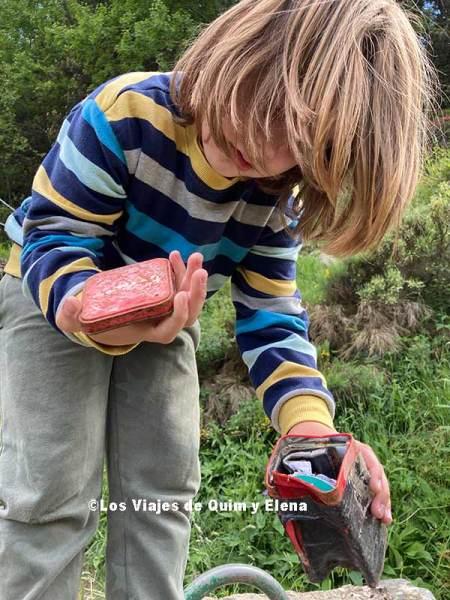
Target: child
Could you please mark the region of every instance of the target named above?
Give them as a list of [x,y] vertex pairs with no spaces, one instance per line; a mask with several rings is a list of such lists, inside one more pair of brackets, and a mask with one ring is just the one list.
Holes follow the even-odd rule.
[[[375,246],[399,219],[414,192],[425,146],[425,118],[430,99],[430,66],[406,16],[393,0],[242,0],[208,26],[169,73],[127,73],[102,84],[69,112],[55,143],[36,173],[31,194],[8,219],[6,230],[14,244],[0,285],[2,452],[0,456],[0,561],[3,600],[69,600],[77,597],[83,552],[98,525],[104,448],[108,456],[109,502],[107,554],[107,599],[181,600],[190,531],[190,515],[183,505],[199,491],[199,391],[195,358],[200,336],[198,317],[204,303],[231,277],[238,345],[259,398],[278,433],[333,433],[334,401],[316,364],[316,351],[308,339],[308,319],[296,286],[296,260],[301,245],[298,234],[325,242],[325,251],[341,256]],[[94,273],[155,257],[169,257],[176,273],[178,291],[173,315],[156,326],[146,321],[96,335],[82,334],[78,319],[85,281]],[[389,486],[382,467],[370,447],[360,444],[371,473],[372,513],[386,523],[391,523]],[[145,511],[132,505],[137,500],[169,502],[169,510]],[[296,200],[291,197],[294,185],[300,186]]]

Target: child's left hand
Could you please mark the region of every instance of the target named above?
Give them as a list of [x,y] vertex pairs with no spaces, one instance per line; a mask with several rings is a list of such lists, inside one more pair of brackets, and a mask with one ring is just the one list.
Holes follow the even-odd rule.
[[[371,505],[371,514],[387,525],[392,524],[391,505],[389,483],[385,474],[384,469],[372,449],[366,444],[356,441],[357,444],[369,470],[371,476],[370,481],[370,487],[375,495]],[[332,433],[337,433],[336,430],[329,427],[318,422],[310,421],[306,421],[297,424],[289,430],[288,434],[303,435],[328,435]]]

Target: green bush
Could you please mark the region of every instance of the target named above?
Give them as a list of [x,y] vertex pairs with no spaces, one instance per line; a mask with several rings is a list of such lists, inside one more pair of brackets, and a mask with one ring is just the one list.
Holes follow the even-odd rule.
[[395,244],[395,233],[388,234],[376,251],[356,257],[347,261],[347,270],[344,275],[335,277],[331,282],[328,298],[328,302],[342,301],[345,305],[358,304],[358,299],[374,301],[385,304],[391,304],[404,300],[423,301],[432,308],[446,310],[450,307],[450,270],[448,266],[450,262],[450,184],[448,180],[435,181],[437,177],[450,177],[450,151],[447,151],[437,162],[419,187],[415,200],[405,216],[398,233],[398,239]]
[[179,0],[110,0],[106,2],[81,0],[20,0],[1,0],[0,39],[0,78],[3,84],[0,99],[0,154],[3,158],[0,173],[0,196],[14,205],[29,193],[34,174],[39,164],[54,142],[65,115],[71,107],[104,81],[126,72],[144,70],[150,71],[169,70],[202,23],[207,23],[231,4],[229,0],[217,0],[200,5]]

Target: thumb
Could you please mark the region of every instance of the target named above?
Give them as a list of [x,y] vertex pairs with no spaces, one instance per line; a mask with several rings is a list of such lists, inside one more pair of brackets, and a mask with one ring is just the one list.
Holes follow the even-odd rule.
[[82,305],[80,300],[73,296],[66,298],[56,320],[57,326],[61,329],[68,332],[81,331],[81,326],[79,322],[79,315],[81,311]]

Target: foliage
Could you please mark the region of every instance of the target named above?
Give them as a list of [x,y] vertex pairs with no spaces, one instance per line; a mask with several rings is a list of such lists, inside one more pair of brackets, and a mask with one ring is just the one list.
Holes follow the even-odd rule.
[[419,33],[439,73],[442,89],[443,96],[442,101],[444,106],[448,106],[450,99],[450,67],[448,51],[450,40],[449,26],[450,10],[450,5],[448,0],[398,0],[406,9],[420,16],[421,28]]
[[[0,0],[0,77],[3,83],[0,101],[0,152],[4,166],[0,172],[0,196],[14,205],[29,193],[34,174],[40,162],[53,143],[65,115],[71,107],[102,82],[125,72],[141,70],[169,70],[177,57],[194,37],[202,25],[208,23],[233,4],[236,0],[215,0],[194,3],[181,0],[43,0],[37,2],[31,0]],[[425,28],[423,36],[428,36],[432,45],[429,49],[440,72],[444,93],[449,99],[448,22],[448,10],[446,4],[435,1],[420,2],[407,0],[406,4],[414,10],[420,7]]]
[[450,271],[447,267],[450,263],[450,185],[448,181],[442,181],[435,189],[428,202],[415,203],[406,216],[400,229],[398,242],[395,248],[394,234],[387,236],[379,248],[368,257],[361,257],[350,264],[347,277],[358,283],[355,290],[360,299],[381,302],[385,304],[393,304],[402,300],[422,300],[433,308],[447,311],[450,307],[450,298],[448,292],[450,288]]
[[230,2],[217,0],[210,3],[198,3],[194,6],[187,2],[168,0],[109,0],[105,2],[88,2],[80,0],[43,0],[37,3],[32,0],[22,0],[19,5],[13,0],[0,0],[0,76],[3,86],[0,102],[0,153],[3,159],[3,168],[0,173],[0,196],[14,204],[29,193],[34,172],[55,139],[64,117],[70,108],[99,84],[124,72],[143,70],[170,70],[175,60],[202,24],[208,22],[230,5]]
[[365,253],[344,261],[331,275],[324,301],[313,308],[310,314],[311,322],[310,333],[316,344],[328,340],[331,350],[339,351],[342,357],[348,357],[360,352],[371,355],[400,350],[402,336],[424,330],[433,331],[438,314],[448,314],[450,307],[450,217],[450,154],[448,150],[437,149],[427,164],[424,177],[398,231],[388,234],[378,248],[369,254]]
[[297,266],[297,275],[296,280],[305,306],[313,305],[322,302],[325,297],[325,291],[329,282],[339,276],[344,274],[345,270],[345,265],[340,261],[336,261],[329,257],[324,257],[316,250],[306,247],[299,255]]

